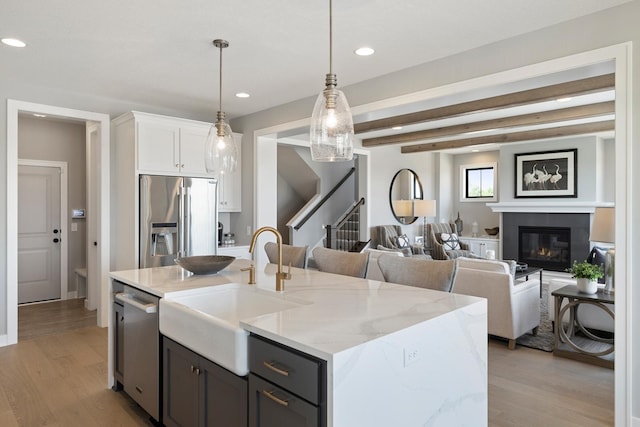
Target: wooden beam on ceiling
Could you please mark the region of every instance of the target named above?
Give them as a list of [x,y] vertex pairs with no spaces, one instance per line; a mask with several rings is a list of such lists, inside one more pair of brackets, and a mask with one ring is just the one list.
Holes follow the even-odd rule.
[[615,120],[598,122],[558,127],[493,135],[471,138],[453,140],[403,146],[401,148],[401,153],[414,153],[419,152],[458,148],[474,145],[479,145],[493,143],[506,143],[535,140],[554,138],[614,130]]
[[430,129],[393,135],[364,139],[362,143],[363,147],[372,147],[381,145],[403,143],[473,132],[501,128],[508,128],[521,126],[545,124],[563,121],[595,117],[615,113],[615,102],[613,101],[567,108],[488,120]]
[[380,119],[354,124],[354,130],[356,134],[391,128],[395,126],[404,126],[468,114],[474,112],[492,110],[547,101],[569,96],[573,96],[613,89],[615,85],[615,74],[608,74],[528,90],[442,107]]

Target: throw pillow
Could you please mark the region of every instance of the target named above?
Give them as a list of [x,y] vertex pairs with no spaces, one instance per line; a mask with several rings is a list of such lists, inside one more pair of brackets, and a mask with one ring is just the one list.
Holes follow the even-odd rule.
[[453,233],[449,234],[450,233],[441,233],[442,244],[444,249],[447,250],[456,250],[461,249],[458,238],[457,234]]
[[412,251],[410,247],[408,248],[400,248],[394,249],[385,247],[381,245],[378,245],[377,249],[382,251],[393,252],[400,252],[406,257],[411,257],[412,255]]
[[410,245],[409,239],[406,234],[404,234],[397,236],[396,239],[397,246],[398,248],[402,248],[409,247]]

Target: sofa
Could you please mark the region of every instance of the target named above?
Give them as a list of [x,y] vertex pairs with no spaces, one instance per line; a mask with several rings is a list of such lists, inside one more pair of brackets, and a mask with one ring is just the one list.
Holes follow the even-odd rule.
[[515,349],[516,339],[529,331],[536,336],[540,322],[540,282],[538,278],[525,281],[515,282],[512,267],[508,262],[491,260],[460,257],[456,259],[457,269],[452,290],[453,293],[468,295],[486,298],[488,302],[488,333],[508,340],[509,349]]

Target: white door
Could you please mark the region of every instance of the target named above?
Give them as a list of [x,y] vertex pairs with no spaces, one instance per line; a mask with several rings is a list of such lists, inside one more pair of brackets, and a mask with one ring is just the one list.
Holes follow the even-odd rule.
[[28,166],[20,165],[18,173],[18,303],[23,303],[56,299],[61,299],[61,220],[60,215],[61,193],[60,183],[61,169],[57,167],[35,166]]

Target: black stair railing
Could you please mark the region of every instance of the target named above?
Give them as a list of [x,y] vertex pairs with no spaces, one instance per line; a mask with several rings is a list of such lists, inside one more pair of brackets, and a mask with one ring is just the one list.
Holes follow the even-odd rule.
[[299,223],[292,228],[297,231],[326,203],[331,197],[347,180],[355,172],[356,168],[354,167],[349,170],[349,171],[320,201],[305,217],[301,219]]
[[325,225],[326,236],[325,241],[325,247],[345,251],[351,251],[360,241],[360,209],[365,203],[365,199],[361,198],[358,202],[357,201],[347,213],[333,225]]

